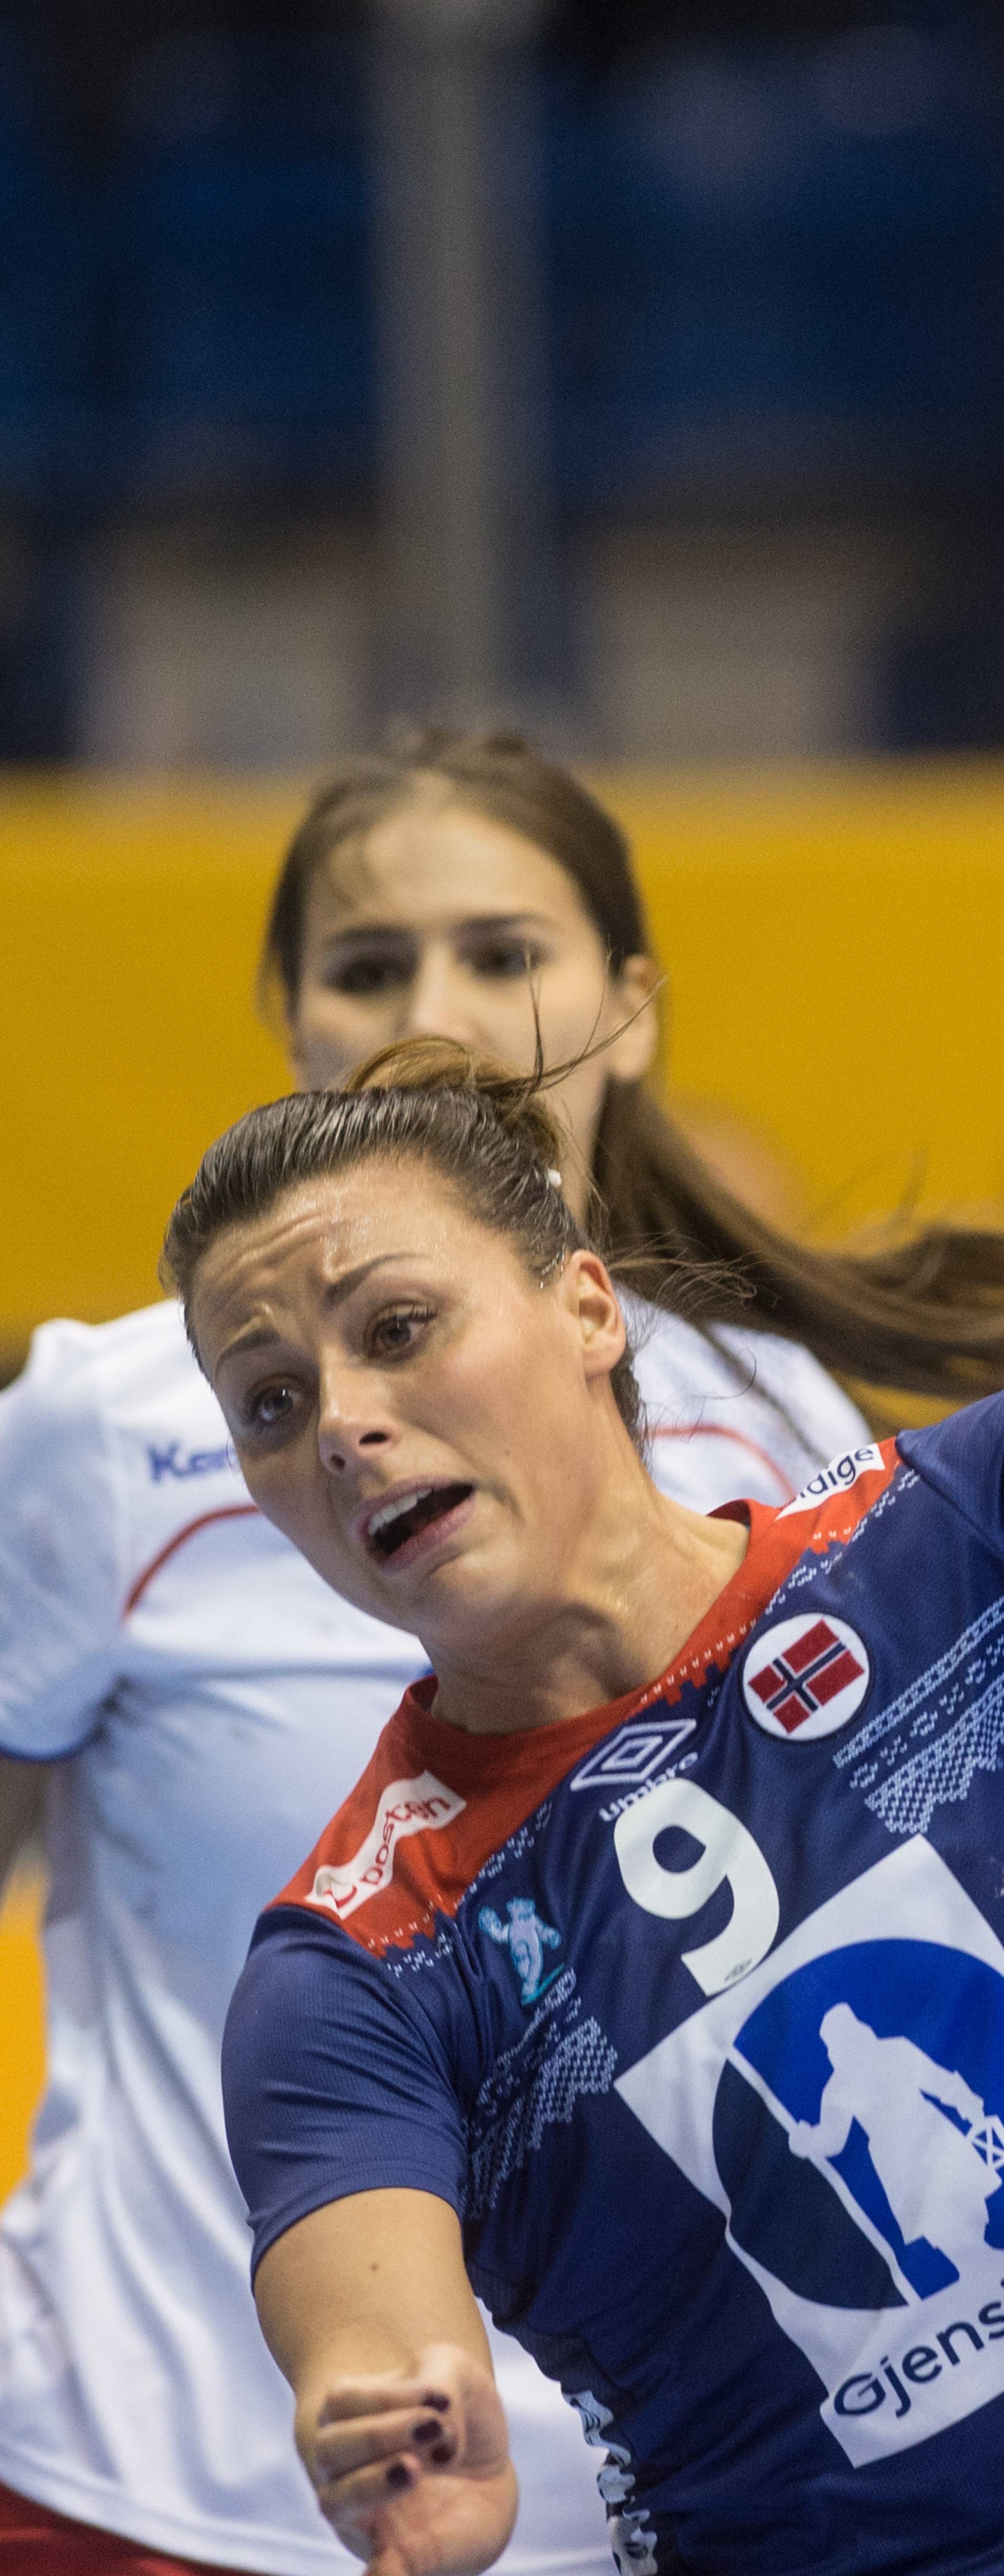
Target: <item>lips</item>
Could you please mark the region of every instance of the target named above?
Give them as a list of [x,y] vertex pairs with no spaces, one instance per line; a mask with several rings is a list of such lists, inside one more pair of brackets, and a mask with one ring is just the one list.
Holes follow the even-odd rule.
[[380,1563],[388,1563],[407,1549],[411,1553],[411,1543],[422,1537],[430,1537],[472,1496],[471,1484],[458,1481],[410,1485],[371,1507],[363,1518],[362,1533],[368,1553]]

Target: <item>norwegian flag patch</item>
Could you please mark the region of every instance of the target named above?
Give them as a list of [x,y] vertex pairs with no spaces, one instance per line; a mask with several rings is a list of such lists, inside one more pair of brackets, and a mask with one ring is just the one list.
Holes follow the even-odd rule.
[[814,1740],[841,1729],[860,1708],[871,1681],[869,1653],[858,1633],[843,1620],[817,1611],[776,1624],[759,1637],[747,1655],[743,1673],[743,1688],[747,1709],[768,1734],[799,1741]]

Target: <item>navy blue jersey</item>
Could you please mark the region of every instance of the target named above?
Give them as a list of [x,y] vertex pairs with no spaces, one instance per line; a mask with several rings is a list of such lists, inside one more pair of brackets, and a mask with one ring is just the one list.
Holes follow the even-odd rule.
[[251,2209],[257,2256],[313,2207],[366,2188],[404,2184],[442,2196],[460,2212],[472,2286],[563,2387],[605,2458],[600,2479],[621,2564],[647,2576],[680,2564],[716,2576],[1004,2568],[1004,1399],[993,1399],[936,1427],[839,1460],[778,1514],[753,1505],[747,1557],[669,1673],[633,1698],[523,1736],[471,1738],[430,1716],[431,1682],[408,1695],[362,1780],[291,1887],[263,1917],[229,2017],[224,2082],[234,2160]]

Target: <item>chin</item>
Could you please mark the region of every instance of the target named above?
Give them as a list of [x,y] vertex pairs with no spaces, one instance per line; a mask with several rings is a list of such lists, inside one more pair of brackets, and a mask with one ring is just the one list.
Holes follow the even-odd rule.
[[290,1532],[285,1532],[293,1546],[327,1587],[360,1611],[386,1624],[408,1628],[414,1623],[400,1610],[396,1611],[380,1596],[367,1570],[333,1561],[322,1538],[314,1548]]
[[425,1643],[428,1630],[429,1650],[459,1656],[483,1655],[486,1648],[502,1656],[509,1643],[519,1640],[526,1627],[526,1598],[472,1570],[468,1578],[441,1584],[434,1579],[413,1606],[413,1625]]

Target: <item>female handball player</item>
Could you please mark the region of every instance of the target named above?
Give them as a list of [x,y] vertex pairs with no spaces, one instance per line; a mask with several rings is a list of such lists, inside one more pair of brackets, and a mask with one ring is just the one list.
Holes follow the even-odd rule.
[[327,2514],[379,2576],[450,2576],[489,2565],[511,2530],[516,2492],[474,2292],[558,2380],[606,2457],[601,2476],[620,2568],[717,2576],[998,2569],[1004,2505],[1004,1686],[1004,1397],[991,1397],[931,1429],[860,1447],[781,1510],[741,1504],[705,1519],[658,1493],[645,1471],[624,1323],[609,1274],[561,1193],[562,1132],[535,1086],[439,1041],[388,1048],[345,1089],[255,1111],[209,1151],[169,1226],[166,1257],[254,1497],[318,1573],[361,1610],[419,1634],[435,1669],[408,1692],[359,1784],[259,1926],[228,2020],[223,2073],[229,2137],[251,2214],[261,2323],[297,2394],[298,2444]]
[[[4,1849],[14,1849],[47,1761],[50,1902],[46,1934],[50,2068],[29,2181],[9,2205],[0,2235],[0,2521],[0,2568],[30,2544],[39,2576],[94,2575],[100,2536],[119,2535],[144,2553],[283,2576],[320,2576],[344,2562],[292,2455],[288,2394],[255,2333],[247,2292],[244,2214],[226,2157],[217,2071],[223,2018],[257,1912],[356,1778],[422,1653],[417,1643],[340,1601],[256,1512],[173,1301],[96,1329],[62,1322],[39,1333],[25,1377],[0,1400],[0,1743]],[[349,764],[316,803],[295,840],[277,890],[266,964],[278,977],[298,1074],[323,1085],[387,1036],[433,1026],[531,1064],[535,1005],[548,1058],[574,1052],[602,1014],[627,1016],[655,980],[625,846],[613,822],[576,782],[519,745],[426,736],[402,757]],[[673,1298],[674,1256],[684,1246],[713,1287],[708,1328],[650,1312],[638,1357],[660,1486],[701,1511],[740,1492],[783,1502],[816,1466],[867,1437],[861,1419],[794,1334],[849,1372],[953,1394],[1004,1379],[1004,1334],[991,1352],[961,1302],[950,1240],[924,1246],[932,1304],[918,1335],[904,1276],[880,1261],[856,1274],[767,1234],[705,1174],[638,1080],[651,1039],[639,1020],[609,1057],[555,1095],[570,1131],[569,1191],[584,1215],[588,1169],[601,1175],[616,1246],[649,1248],[639,1284]],[[561,2404],[510,2344],[502,2371],[524,2499],[513,2566],[526,2576],[609,2564],[597,2503]],[[721,1263],[738,1251],[750,1294],[743,1305]]]

